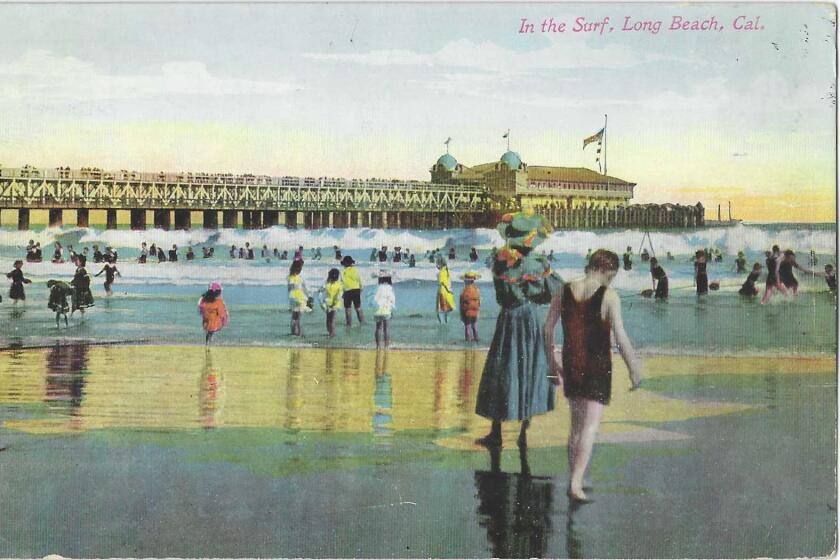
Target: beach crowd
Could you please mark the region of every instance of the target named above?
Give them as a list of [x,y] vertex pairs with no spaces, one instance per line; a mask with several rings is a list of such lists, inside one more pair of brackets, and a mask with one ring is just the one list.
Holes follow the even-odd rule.
[[[615,345],[627,366],[632,390],[641,387],[641,366],[622,321],[621,300],[611,284],[621,268],[632,271],[634,255],[631,247],[621,256],[604,248],[587,252],[583,278],[565,283],[552,268],[555,254],[535,250],[552,231],[543,216],[525,212],[504,215],[497,228],[505,244],[493,250],[481,265],[488,269],[500,310],[477,392],[476,413],[490,420],[490,431],[476,442],[492,448],[502,446],[502,422],[520,421],[518,445],[525,448],[531,419],[554,409],[556,392],[561,389],[569,402],[571,425],[568,446],[570,473],[568,496],[577,503],[588,502],[583,477],[590,460],[595,436],[612,392],[611,348]],[[367,323],[362,303],[366,284],[371,281],[375,348],[390,347],[390,323],[398,307],[393,280],[399,266],[416,267],[417,257],[408,249],[383,247],[371,250],[369,278],[364,278],[353,258],[334,245],[331,251],[335,266],[328,269],[323,283],[313,289],[304,281],[305,247],[299,246],[291,253],[263,246],[258,250],[247,243],[242,247],[230,246],[229,259],[290,261],[286,283],[288,294],[291,336],[303,337],[302,316],[320,307],[328,337],[337,337],[336,322],[342,313],[347,326]],[[48,308],[55,312],[56,324],[95,305],[87,259],[102,267],[94,276],[105,275],[104,290],[110,297],[115,279],[120,276],[117,253],[111,246],[75,249],[56,242],[51,261],[57,264],[69,262],[74,266],[73,278],[48,280]],[[434,305],[438,323],[447,324],[451,313],[457,310],[467,342],[479,343],[478,321],[483,297],[476,282],[482,275],[473,269],[462,274],[463,289],[455,295],[448,263],[459,258],[454,247],[426,251],[422,258],[436,266],[437,282]],[[836,276],[830,264],[820,273],[798,264],[795,252],[774,246],[766,253],[764,266],[755,262],[749,271],[744,253],[739,251],[734,263],[738,273],[748,274],[738,294],[751,299],[760,294],[757,284],[764,273],[765,288],[761,303],[768,303],[776,293],[793,297],[798,291],[796,272],[824,277],[829,290],[836,293]],[[220,281],[213,281],[197,301],[206,345],[231,322]],[[724,261],[719,249],[699,249],[693,257],[694,287],[699,297],[720,288],[719,280],[709,280],[709,264]],[[668,273],[651,251],[641,250],[641,261],[650,272],[652,287],[639,295],[665,302],[669,296]],[[138,263],[179,262],[179,249],[175,244],[168,250],[142,242]],[[9,297],[16,304],[26,300],[25,285],[32,283],[23,273],[24,260],[17,260],[7,277],[11,282]],[[43,261],[41,245],[31,240],[26,249],[26,262]],[[555,331],[558,322],[563,324],[562,352],[556,350]],[[323,260],[322,248],[310,248],[309,259]],[[201,247],[202,259],[215,258],[213,247]],[[479,254],[473,246],[465,260],[478,264]],[[536,309],[548,304],[547,318],[541,322]],[[198,258],[190,246],[183,257],[187,261]],[[809,256],[809,267],[818,265],[813,250]],[[663,260],[667,263],[675,260],[669,251]]]

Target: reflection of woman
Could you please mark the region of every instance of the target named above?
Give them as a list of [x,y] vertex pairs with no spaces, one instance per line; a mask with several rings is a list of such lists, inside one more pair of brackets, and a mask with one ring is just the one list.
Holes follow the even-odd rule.
[[490,433],[476,442],[485,445],[501,445],[501,422],[507,420],[522,420],[519,441],[520,446],[526,443],[526,432],[531,418],[554,409],[555,391],[547,378],[549,366],[546,358],[536,304],[548,304],[561,283],[560,278],[553,273],[544,255],[535,255],[531,250],[547,237],[549,229],[544,217],[530,213],[520,213],[504,215],[497,229],[506,241],[506,246],[491,257],[496,298],[501,308],[478,390],[476,413],[492,420]]
[[479,524],[486,528],[488,540],[492,548],[492,556],[499,558],[538,558],[547,556],[547,545],[552,532],[551,514],[554,496],[554,484],[551,478],[531,477],[528,464],[526,448],[520,448],[520,460],[521,470],[520,474],[502,472],[500,468],[500,447],[490,447],[491,467],[489,471],[475,471],[476,494],[478,501]]
[[87,357],[88,345],[78,344],[65,345],[57,344],[48,351],[46,358],[46,367],[47,371],[45,401],[51,407],[66,409],[65,413],[71,421],[71,427],[77,428],[80,415],[86,381],[85,376],[87,372]]
[[[641,384],[641,371],[630,341],[623,327],[619,296],[609,285],[618,272],[619,258],[615,253],[602,249],[594,252],[587,265],[585,278],[565,285],[562,295],[552,301],[544,328],[545,343],[552,361],[552,376],[559,381],[561,375],[565,395],[569,401],[571,416],[571,428],[568,445],[571,478],[568,493],[574,501],[587,501],[583,490],[583,477],[591,456],[595,438],[605,406],[610,403],[612,370],[610,333],[614,335],[623,359],[627,365],[634,390]],[[554,354],[554,332],[558,319],[562,319],[564,341],[561,366]]]

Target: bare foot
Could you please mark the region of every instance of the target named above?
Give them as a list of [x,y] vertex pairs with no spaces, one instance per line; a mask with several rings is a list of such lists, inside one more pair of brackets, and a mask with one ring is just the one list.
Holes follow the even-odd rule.
[[572,503],[579,504],[584,504],[592,502],[583,491],[582,489],[576,491],[570,488],[567,491],[567,495]]

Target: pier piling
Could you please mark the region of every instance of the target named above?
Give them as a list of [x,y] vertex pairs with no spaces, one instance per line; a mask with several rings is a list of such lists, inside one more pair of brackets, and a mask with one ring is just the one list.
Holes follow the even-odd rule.
[[76,209],[76,223],[77,227],[82,228],[89,228],[89,209]]
[[204,210],[202,213],[202,225],[204,229],[218,229],[219,222],[218,221],[218,211],[214,210]]
[[169,210],[163,209],[154,210],[154,228],[159,229],[169,230],[171,226],[171,215]]
[[175,229],[182,230],[189,230],[191,227],[191,215],[189,210],[174,210],[175,225]]
[[30,210],[26,208],[22,208],[18,210],[18,230],[28,230],[30,221]]
[[273,227],[279,225],[279,212],[271,210],[266,210],[262,212],[263,226],[267,228]]
[[49,227],[61,227],[63,224],[63,213],[61,209],[49,209],[48,215],[48,219]]
[[114,230],[118,228],[117,211],[116,209],[106,209],[106,229],[110,230]]
[[238,212],[235,210],[223,210],[222,214],[223,216],[223,228],[228,229],[233,229],[237,227],[238,223]]
[[146,209],[132,209],[130,212],[130,228],[133,230],[146,230]]

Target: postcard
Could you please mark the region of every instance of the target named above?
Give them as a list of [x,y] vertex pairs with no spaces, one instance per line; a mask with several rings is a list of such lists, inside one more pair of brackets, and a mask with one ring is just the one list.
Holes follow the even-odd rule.
[[836,6],[824,3],[245,3],[13,3],[0,5],[0,263],[6,282],[0,296],[0,557],[619,558],[818,557],[837,549],[837,201]]

